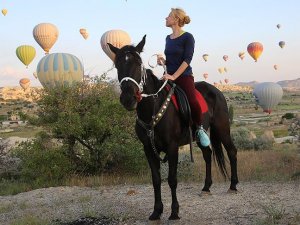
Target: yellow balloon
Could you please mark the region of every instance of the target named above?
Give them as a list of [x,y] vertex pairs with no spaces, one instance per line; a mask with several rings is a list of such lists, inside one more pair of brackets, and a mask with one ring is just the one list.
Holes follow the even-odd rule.
[[5,17],[8,11],[7,10],[7,9],[2,9],[2,13]]
[[57,40],[59,35],[59,32],[56,26],[52,24],[48,23],[41,23],[37,25],[36,25],[33,30],[33,34],[34,38],[36,41],[41,47],[45,52],[45,54],[49,54],[49,50],[50,50]]
[[105,32],[102,36],[100,42],[102,48],[105,53],[110,59],[114,61],[115,54],[112,52],[107,44],[108,43],[109,43],[118,48],[120,48],[126,45],[132,44],[131,43],[131,39],[127,32],[126,32],[122,30],[112,30]]
[[36,54],[36,52],[35,48],[29,45],[20,45],[16,50],[16,54],[20,61],[27,67],[31,63],[34,58]]

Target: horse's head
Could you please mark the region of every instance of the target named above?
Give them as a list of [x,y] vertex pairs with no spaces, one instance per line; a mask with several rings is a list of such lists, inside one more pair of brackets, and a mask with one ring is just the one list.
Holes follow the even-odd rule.
[[108,44],[111,50],[116,56],[114,62],[116,68],[118,72],[118,79],[120,83],[121,92],[120,99],[121,104],[129,111],[136,109],[138,102],[142,99],[141,94],[143,90],[144,81],[146,74],[146,72],[143,66],[142,60],[139,54],[141,53],[145,44],[146,34],[142,40],[137,46],[127,45],[119,49],[119,48],[115,47],[109,43]]

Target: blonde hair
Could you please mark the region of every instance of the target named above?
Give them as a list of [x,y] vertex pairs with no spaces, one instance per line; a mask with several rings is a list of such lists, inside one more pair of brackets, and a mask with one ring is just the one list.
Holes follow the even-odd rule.
[[176,18],[178,18],[179,22],[178,20],[178,24],[181,28],[182,27],[186,24],[189,24],[191,20],[190,18],[183,9],[179,8],[171,8],[171,14]]

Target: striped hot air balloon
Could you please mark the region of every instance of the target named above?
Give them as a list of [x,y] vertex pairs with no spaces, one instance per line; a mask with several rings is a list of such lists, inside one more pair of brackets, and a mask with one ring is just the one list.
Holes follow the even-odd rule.
[[110,59],[114,61],[115,55],[110,49],[107,43],[109,43],[118,48],[120,48],[126,45],[132,44],[131,43],[131,39],[127,32],[126,32],[122,30],[109,30],[103,34],[100,40],[100,43],[102,48],[105,53]]
[[24,78],[20,79],[19,83],[21,87],[22,87],[25,92],[27,88],[28,89],[30,85],[30,80],[27,78]]
[[53,53],[43,57],[39,62],[37,66],[37,75],[39,80],[43,86],[43,87],[48,88],[64,86],[71,86],[76,83],[82,81],[84,73],[82,65],[80,61],[76,56],[66,53]]
[[33,34],[34,38],[36,41],[41,47],[45,52],[45,54],[49,54],[49,52],[50,50],[57,40],[59,35],[59,32],[56,26],[50,23],[41,23],[37,25],[36,25],[33,30]]
[[31,63],[34,58],[36,54],[36,52],[35,48],[29,45],[20,45],[16,50],[16,54],[20,61],[27,67]]
[[268,113],[270,114],[272,110],[280,101],[283,95],[283,91],[280,85],[276,83],[272,82],[265,82],[257,84],[254,88],[253,93],[257,104],[262,107],[263,111]]
[[247,50],[249,54],[255,61],[256,63],[258,58],[259,58],[263,51],[263,45],[261,43],[257,42],[253,42],[248,45]]

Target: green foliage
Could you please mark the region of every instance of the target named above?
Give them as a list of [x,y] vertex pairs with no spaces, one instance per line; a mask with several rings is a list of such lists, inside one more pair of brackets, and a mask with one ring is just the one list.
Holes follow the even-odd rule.
[[229,118],[230,124],[233,124],[234,110],[232,103],[229,107]]
[[32,141],[23,142],[17,147],[13,151],[13,156],[17,157],[21,159],[20,170],[20,177],[22,181],[30,182],[35,183],[55,183],[59,182],[69,175],[71,169],[71,165],[69,160],[64,153],[61,148],[57,144],[53,143],[47,134],[41,133],[37,138]]
[[272,141],[271,141],[268,139],[263,138],[259,137],[253,140],[254,145],[254,149],[257,150],[266,150],[271,149],[273,144]]
[[283,118],[287,119],[291,119],[295,118],[295,115],[292,113],[286,113],[282,116],[282,120]]
[[237,129],[231,132],[231,134],[234,144],[237,148],[237,149],[244,150],[249,150],[254,149],[254,144],[253,139],[251,139],[250,131],[247,128],[243,127],[238,127]]
[[7,120],[7,115],[0,115],[0,121],[3,121]]
[[40,109],[38,113],[38,117],[31,117],[29,121],[32,124],[42,126],[52,134],[54,138],[61,140],[66,155],[80,174],[98,174],[104,171],[111,170],[122,170],[134,172],[144,168],[146,163],[141,144],[137,139],[134,131],[135,117],[135,113],[126,111],[119,102],[119,95],[114,90],[114,86],[107,82],[104,82],[105,77],[100,77],[92,83],[82,83],[78,86],[67,88],[59,88],[46,90],[41,93],[41,98],[39,102]]

